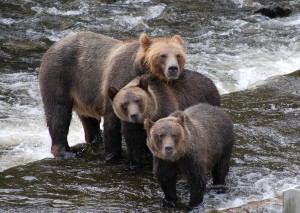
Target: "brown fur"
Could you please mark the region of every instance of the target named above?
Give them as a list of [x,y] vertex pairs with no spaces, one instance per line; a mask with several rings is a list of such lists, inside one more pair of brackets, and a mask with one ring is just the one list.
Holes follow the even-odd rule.
[[[116,114],[122,121],[122,133],[128,148],[128,153],[131,159],[131,164],[141,168],[141,161],[143,146],[146,146],[146,133],[143,134],[143,122],[145,118],[149,118],[154,121],[167,116],[171,113],[177,110],[182,110],[193,105],[203,102],[218,106],[220,105],[220,96],[217,89],[211,80],[199,73],[186,70],[176,81],[172,81],[167,83],[159,79],[154,77],[150,74],[144,75],[133,80],[119,91],[116,87],[109,87],[108,94],[112,102],[113,108]],[[126,104],[126,109],[124,108],[124,104]]]
[[[179,110],[183,110],[188,107],[202,102],[206,102],[218,106],[220,105],[220,97],[217,89],[211,80],[198,73],[186,70],[184,75],[183,73],[177,81],[167,83],[156,78],[149,74],[138,77],[133,80],[120,90],[114,87],[110,87],[108,90],[110,99],[111,99],[113,108],[117,116],[123,121],[134,123],[143,123],[145,118],[149,118],[155,121],[163,117],[167,116],[174,111]],[[133,111],[138,114],[138,120],[132,120],[130,112],[131,107]],[[124,110],[122,106],[126,102],[128,110]],[[143,86],[141,86],[141,82],[144,82]],[[135,103],[137,99],[140,103]]]
[[233,125],[231,119],[222,109],[206,104],[199,104],[188,108],[184,111],[178,111],[171,114],[167,117],[161,119],[154,123],[147,119],[145,120],[144,125],[147,132],[147,144],[154,157],[154,172],[166,196],[166,202],[176,202],[177,198],[176,193],[176,177],[181,171],[186,177],[190,187],[190,206],[194,207],[203,202],[203,196],[207,180],[207,173],[212,170],[213,182],[214,185],[225,184],[225,179],[229,169],[229,162],[231,155],[232,148],[234,140],[233,133]]
[[[149,49],[156,44],[155,39],[150,39],[146,34],[142,34],[140,40],[144,42],[128,40],[123,42],[103,35],[90,32],[81,32],[68,36],[55,44],[44,54],[39,74],[39,82],[47,123],[52,140],[52,154],[55,156],[64,156],[70,154],[70,148],[67,141],[67,137],[72,114],[72,110],[76,111],[84,126],[86,142],[101,142],[99,125],[101,116],[104,116],[104,137],[105,147],[108,155],[119,155],[121,150],[121,143],[120,122],[114,114],[109,102],[107,94],[108,86],[114,86],[120,89],[137,76],[146,73],[152,73],[162,78],[165,74],[159,66],[155,69],[144,61],[148,53],[145,49],[144,37],[152,44],[146,48]],[[179,35],[175,37],[162,39],[177,51],[177,47],[181,52],[183,48]],[[169,65],[161,61],[161,67],[166,67]],[[180,66],[184,66],[184,63],[177,61]],[[174,58],[171,52],[167,57]]]
[[[177,79],[184,70],[184,66],[186,61],[186,55],[184,46],[182,38],[178,35],[176,35],[171,38],[158,38],[150,39],[147,34],[143,33],[140,37],[140,42],[142,47],[138,53],[139,57],[144,59],[143,61],[147,67],[149,67],[152,74],[165,81]],[[169,69],[172,65],[173,66],[177,67],[179,72],[176,72],[176,74],[170,74]]]
[[124,43],[129,43],[134,42],[134,39],[127,39],[122,42]]
[[[161,118],[158,122],[157,120],[155,127],[151,128],[154,123],[150,124],[151,121],[148,119],[145,120],[144,125],[145,129],[151,129],[149,134],[152,135],[156,134],[156,138],[149,138],[147,144],[153,155],[159,158],[166,160],[172,161],[176,161],[185,155],[188,151],[188,149],[193,148],[193,144],[189,143],[191,141],[189,138],[190,134],[185,134],[184,128],[182,126],[182,121],[177,118],[168,118],[163,119],[163,122]],[[169,134],[163,143],[156,143],[154,139],[160,139],[160,137],[166,137],[165,133],[166,129],[169,129]],[[166,146],[174,146],[174,152],[169,156],[164,148]],[[165,121],[166,125],[163,125]]]
[[[113,87],[109,87],[109,97],[111,98],[114,111],[119,118],[123,121],[134,123],[140,123],[142,124],[145,118],[149,118],[156,119],[166,116],[171,112],[179,110],[179,107],[176,95],[174,90],[170,87],[166,83],[152,77],[152,75],[145,75],[136,78],[120,90],[120,91]],[[134,121],[131,117],[132,114],[137,114],[137,117]],[[124,109],[124,104],[126,104],[126,109]]]

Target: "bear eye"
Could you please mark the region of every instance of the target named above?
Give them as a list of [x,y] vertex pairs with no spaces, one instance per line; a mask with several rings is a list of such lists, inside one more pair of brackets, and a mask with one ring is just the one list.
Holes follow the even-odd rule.
[[177,59],[180,59],[182,57],[180,56],[182,55],[178,54],[176,55]]
[[166,136],[162,133],[161,132],[158,136],[158,137],[160,140],[164,138],[162,137]]
[[178,135],[176,134],[172,134],[172,138],[175,140],[179,139],[178,138]]
[[141,102],[139,101],[141,100],[137,99],[136,98],[135,103],[139,104]]
[[127,109],[128,105],[128,103],[123,103],[122,106],[123,109]]
[[168,56],[166,54],[162,54],[159,56],[163,59],[164,59]]

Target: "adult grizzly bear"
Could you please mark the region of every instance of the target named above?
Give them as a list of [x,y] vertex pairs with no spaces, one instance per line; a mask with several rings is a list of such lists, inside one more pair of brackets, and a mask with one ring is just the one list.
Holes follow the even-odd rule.
[[88,143],[101,143],[101,138],[99,125],[102,115],[104,118],[104,143],[107,156],[107,160],[117,160],[121,155],[121,141],[120,122],[114,114],[106,93],[109,85],[111,85],[121,88],[137,76],[146,73],[150,73],[164,80],[176,80],[183,71],[186,58],[185,50],[183,44],[182,38],[177,35],[170,38],[156,38],[150,39],[145,33],[141,34],[139,41],[128,40],[123,42],[103,35],[90,32],[81,32],[66,37],[55,44],[47,51],[43,57],[39,75],[40,92],[42,97],[47,124],[52,141],[51,153],[56,157],[75,156],[68,144],[67,137],[72,114],[72,110],[76,111],[83,125],[85,133],[85,138]]
[[112,105],[116,115],[122,120],[122,134],[125,138],[132,171],[141,169],[142,164],[142,155],[143,151],[146,146],[146,133],[143,126],[143,122],[145,118],[149,118],[154,121],[167,116],[171,113],[178,110],[183,110],[193,105],[203,102],[211,104],[211,105],[220,106],[220,95],[213,81],[200,73],[187,70],[175,81],[169,82],[162,81],[150,74],[143,75],[133,80],[120,90],[119,90],[114,87],[109,87],[108,94],[112,102]]
[[165,205],[175,206],[177,200],[176,191],[176,181],[178,174],[182,173],[186,177],[189,186],[190,196],[189,206],[192,208],[202,203],[207,181],[207,172],[212,171],[213,185],[224,185],[229,169],[229,163],[234,142],[233,129],[233,124],[229,116],[220,108],[205,104],[199,104],[188,108],[184,111],[178,111],[165,118],[161,119],[154,123],[147,118],[144,123],[147,133],[147,144],[154,157],[154,164],[153,171],[165,195]]

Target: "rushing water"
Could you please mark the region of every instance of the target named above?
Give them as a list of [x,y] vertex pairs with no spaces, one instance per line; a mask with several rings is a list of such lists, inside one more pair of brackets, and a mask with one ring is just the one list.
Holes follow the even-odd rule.
[[[118,1],[112,4],[107,4],[94,0],[64,0],[58,1],[24,0],[0,1],[0,172],[0,209],[7,210],[13,208],[17,211],[56,211],[60,209],[67,211],[112,211],[136,209],[140,212],[162,211],[159,204],[164,196],[152,176],[150,167],[141,175],[125,176],[120,172],[122,166],[105,166],[100,155],[99,160],[93,159],[56,160],[52,158],[50,151],[51,141],[45,124],[37,80],[38,71],[42,55],[54,42],[67,35],[78,31],[87,30],[105,34],[120,39],[137,38],[144,30],[152,36],[166,36],[179,34],[184,38],[188,56],[187,67],[200,72],[212,78],[223,95],[223,107],[227,108],[234,119],[237,139],[232,160],[232,165],[228,179],[229,192],[220,195],[209,189],[205,199],[204,210],[219,209],[239,206],[248,202],[276,197],[282,195],[282,190],[300,183],[299,165],[300,93],[300,82],[299,71],[292,75],[282,76],[300,69],[300,1],[278,1],[294,9],[290,17],[274,19],[252,14],[268,1],[231,0],[213,1],[198,1],[186,0],[182,1],[136,0]],[[68,139],[71,145],[84,142],[84,134],[80,123],[74,114]],[[188,201],[188,194],[184,181],[180,181],[179,187],[182,209]],[[264,208],[264,212],[281,212],[282,206],[277,202]],[[27,163],[48,158],[31,164]]]

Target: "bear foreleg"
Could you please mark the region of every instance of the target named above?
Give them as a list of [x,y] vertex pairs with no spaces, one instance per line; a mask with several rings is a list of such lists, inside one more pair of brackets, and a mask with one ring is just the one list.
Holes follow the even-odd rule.
[[121,161],[122,157],[122,145],[121,126],[121,122],[118,117],[114,114],[112,107],[111,109],[107,110],[103,117],[104,117],[104,134],[103,132],[104,138],[103,136],[104,141],[106,156],[105,162],[109,163],[118,163]]
[[200,162],[194,162],[194,160],[192,160],[192,157],[187,157],[183,159],[182,159],[180,163],[180,169],[187,179],[188,184],[189,186],[190,196],[189,207],[192,208],[196,207],[202,203],[206,187],[207,179],[206,174],[206,170],[198,163]]
[[142,124],[138,124],[126,122],[122,121],[122,134],[125,140],[127,147],[128,154],[130,162],[130,170],[135,173],[139,171],[142,167],[143,152],[146,146],[146,132]]
[[179,169],[176,163],[173,163],[169,161],[167,161],[154,157],[154,174],[158,181],[164,193],[165,197],[163,204],[164,207],[175,207],[176,205],[177,200],[176,187],[176,183],[179,170]]

